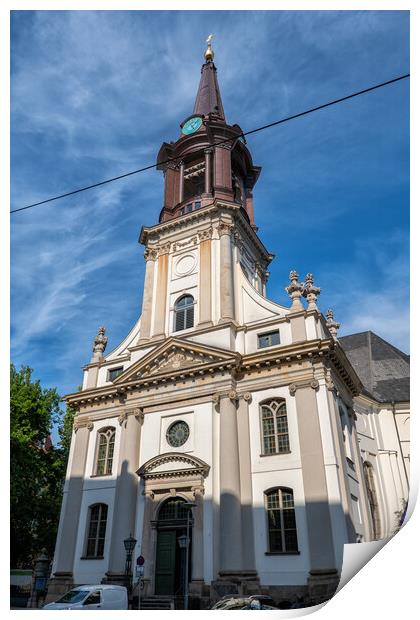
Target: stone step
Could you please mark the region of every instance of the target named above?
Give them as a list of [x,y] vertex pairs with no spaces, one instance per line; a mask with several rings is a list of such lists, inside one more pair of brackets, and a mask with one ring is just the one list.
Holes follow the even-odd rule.
[[140,602],[140,609],[160,609],[164,610],[169,609],[174,609],[174,602],[172,597],[161,597],[155,596],[157,597],[150,597],[142,598]]

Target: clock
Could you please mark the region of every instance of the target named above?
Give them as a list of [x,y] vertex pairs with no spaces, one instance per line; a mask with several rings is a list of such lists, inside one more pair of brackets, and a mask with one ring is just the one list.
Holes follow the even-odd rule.
[[170,446],[175,447],[179,447],[186,443],[188,439],[190,432],[188,424],[182,420],[178,420],[171,425],[168,430],[166,436],[167,441]]
[[185,135],[190,135],[197,131],[201,126],[203,121],[201,117],[196,116],[188,119],[182,126],[182,133]]

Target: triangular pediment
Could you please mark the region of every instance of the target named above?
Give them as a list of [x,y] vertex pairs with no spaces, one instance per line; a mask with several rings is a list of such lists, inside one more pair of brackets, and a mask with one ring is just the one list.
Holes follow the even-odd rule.
[[157,378],[169,375],[178,375],[184,373],[204,372],[215,367],[235,366],[240,358],[238,353],[174,338],[169,338],[163,344],[159,345],[117,377],[113,384],[119,385],[127,382]]

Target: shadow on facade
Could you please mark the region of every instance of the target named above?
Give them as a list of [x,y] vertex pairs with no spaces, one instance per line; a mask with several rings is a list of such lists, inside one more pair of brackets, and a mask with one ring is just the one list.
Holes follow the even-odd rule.
[[[220,506],[204,495],[200,515],[194,514],[191,523],[191,564],[189,586],[191,608],[204,608],[227,595],[241,595],[264,594],[271,596],[284,609],[296,604],[313,605],[330,599],[337,588],[342,566],[343,544],[356,541],[356,533],[351,516],[345,513],[341,505],[324,502],[307,502],[304,506],[294,502],[287,508],[266,503],[269,498],[265,492],[258,505],[241,504],[235,495],[228,493],[221,493]],[[143,525],[143,535],[139,536],[137,506],[138,476],[128,471],[128,462],[124,461],[118,484],[114,478],[85,480],[80,477],[70,477],[64,496],[52,578],[49,584],[47,601],[53,600],[72,587],[87,582],[82,576],[89,574],[89,583],[113,582],[121,584],[125,571],[124,538],[134,533],[139,540],[141,552],[145,557],[144,596],[155,596],[156,540],[156,515]],[[108,505],[102,558],[90,558],[87,553],[88,540],[95,533],[89,526],[89,512],[91,507],[99,503]],[[159,502],[174,495],[169,484],[153,502],[156,509]],[[203,524],[200,553],[194,547],[197,543],[196,529],[199,522]],[[188,498],[188,481],[184,480],[178,496]],[[92,563],[91,570],[81,569],[81,563]],[[282,490],[286,487],[272,487],[265,491]],[[83,538],[83,549],[75,544]],[[131,496],[128,502],[123,497],[126,492]]]

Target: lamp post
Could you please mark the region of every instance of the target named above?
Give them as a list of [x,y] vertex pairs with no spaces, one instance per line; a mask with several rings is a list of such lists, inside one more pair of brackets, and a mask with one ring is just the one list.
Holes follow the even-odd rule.
[[185,562],[184,566],[185,570],[184,579],[184,609],[188,609],[189,587],[188,579],[189,567],[189,553],[190,537],[189,533],[190,525],[190,508],[193,508],[197,506],[197,504],[190,502],[186,502],[182,505],[188,508],[187,515],[187,530],[186,535],[182,535],[178,538],[178,542],[181,548],[185,550]]
[[125,571],[126,581],[128,593],[129,598],[130,598],[132,586],[131,568],[132,562],[132,554],[136,544],[137,540],[131,536],[131,532],[129,538],[124,540],[124,545],[126,552],[126,560]]

